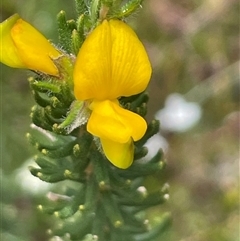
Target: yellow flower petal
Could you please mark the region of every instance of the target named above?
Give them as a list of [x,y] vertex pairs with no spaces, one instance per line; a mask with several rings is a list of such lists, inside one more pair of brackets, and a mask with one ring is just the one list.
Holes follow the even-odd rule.
[[144,91],[148,84],[151,73],[151,66],[146,52],[142,44],[132,29],[126,24],[118,20],[104,20],[87,38],[81,48],[77,57],[74,70],[74,90],[76,98],[81,100],[92,99],[104,100],[105,99],[115,99],[121,96],[130,96]]
[[87,127],[88,132],[98,137],[115,142],[122,143],[127,143],[131,137],[135,141],[140,139],[144,135],[146,131],[147,125],[144,119],[140,116],[130,111],[126,110],[119,106],[118,101],[112,101],[107,100],[103,101],[95,101],[89,106],[93,110],[88,122]]
[[101,139],[101,141],[102,147],[106,156],[110,162],[114,165],[119,168],[125,169],[129,167],[132,163],[133,161],[134,151],[134,147],[133,143],[131,139],[126,143],[121,143],[110,141],[112,140]]
[[48,41],[41,33],[28,23],[21,19],[18,14],[13,15],[13,16],[1,23],[1,62],[11,67],[22,68],[26,68],[39,71],[48,74],[58,76],[58,70],[54,63],[52,59],[59,57],[61,55]]
[[23,62],[18,55],[18,53],[13,41],[10,33],[11,29],[14,25],[16,21],[20,18],[18,14],[15,14],[0,24],[0,37],[1,41],[0,48],[0,62],[1,62],[9,66],[16,68],[26,68],[25,64]]

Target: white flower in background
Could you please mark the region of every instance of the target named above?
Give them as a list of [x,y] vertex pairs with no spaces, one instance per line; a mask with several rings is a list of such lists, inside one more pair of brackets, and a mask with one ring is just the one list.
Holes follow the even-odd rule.
[[156,113],[156,119],[160,120],[161,125],[161,130],[163,130],[175,132],[184,132],[190,129],[191,128],[200,120],[202,112],[199,104],[192,102],[187,102],[182,95],[175,93],[170,95],[169,95],[167,99],[166,100],[164,109],[160,110]]
[[50,188],[54,185],[49,183],[48,183],[41,180],[32,175],[28,169],[29,166],[36,166],[36,164],[33,159],[29,159],[19,168],[16,170],[15,174],[16,182],[18,182],[23,189],[24,190],[31,194],[36,195],[40,194],[45,193],[50,190]]
[[159,134],[156,134],[149,139],[148,140],[145,145],[148,149],[148,153],[145,157],[146,159],[150,159],[154,157],[159,149],[160,148],[164,151],[162,152],[167,152],[168,147],[168,143],[166,139],[164,137]]

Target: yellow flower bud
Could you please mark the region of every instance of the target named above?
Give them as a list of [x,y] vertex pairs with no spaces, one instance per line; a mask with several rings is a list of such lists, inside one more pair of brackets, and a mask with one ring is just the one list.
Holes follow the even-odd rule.
[[37,71],[56,76],[58,76],[58,70],[53,61],[53,59],[57,58],[61,55],[59,51],[55,49],[41,33],[28,23],[21,19],[18,14],[15,14],[0,24],[0,38],[1,42],[0,47],[0,61],[5,64],[11,67],[16,68],[25,68]]

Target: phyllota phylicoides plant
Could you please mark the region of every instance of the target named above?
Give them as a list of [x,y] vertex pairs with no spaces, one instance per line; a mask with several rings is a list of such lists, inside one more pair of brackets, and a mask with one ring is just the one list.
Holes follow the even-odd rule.
[[38,151],[35,160],[39,167],[30,167],[31,173],[43,181],[54,183],[66,180],[71,180],[77,184],[75,189],[68,190],[65,195],[56,195],[48,206],[38,205],[39,210],[56,216],[59,222],[48,230],[49,235],[53,237],[59,237],[63,240],[134,241],[147,240],[157,240],[169,224],[170,218],[168,214],[158,216],[158,223],[153,225],[148,220],[146,212],[148,208],[165,202],[168,196],[168,191],[165,184],[151,193],[145,183],[146,178],[150,176],[159,176],[164,169],[165,165],[163,154],[160,149],[151,160],[144,160],[148,150],[144,145],[149,138],[159,131],[159,122],[154,120],[148,124],[144,118],[147,110],[146,103],[149,98],[145,91],[150,79],[152,70],[145,48],[133,30],[125,22],[126,18],[141,6],[142,0],[123,1],[119,0],[76,0],[77,20],[66,20],[65,12],[61,11],[58,15],[59,48],[52,44],[36,29],[16,14],[1,23],[1,51],[0,62],[14,68],[25,68],[33,71],[33,75],[29,81],[36,104],[31,111],[32,122],[30,131],[27,135],[29,142],[35,146]]

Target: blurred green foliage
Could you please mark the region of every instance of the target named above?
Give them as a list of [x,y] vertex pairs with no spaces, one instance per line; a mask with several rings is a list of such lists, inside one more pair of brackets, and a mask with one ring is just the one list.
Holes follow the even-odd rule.
[[[166,178],[170,185],[170,200],[161,210],[152,209],[148,216],[157,218],[156,213],[161,213],[163,209],[172,212],[173,220],[173,225],[171,229],[162,240],[171,241],[235,241],[239,239],[239,187],[238,178],[239,162],[239,79],[237,63],[239,59],[239,4],[237,0],[205,0],[201,1],[193,0],[148,0],[143,3],[144,8],[128,20],[146,46],[153,66],[153,74],[151,83],[149,87],[150,98],[148,115],[150,120],[156,111],[164,107],[164,103],[168,95],[175,92],[182,94],[191,101],[197,102],[201,105],[203,112],[200,122],[192,129],[184,133],[168,132],[161,133],[168,142],[169,147],[166,153],[168,164]],[[27,80],[27,71],[11,69],[1,64],[1,199],[2,241],[41,241],[46,240],[45,231],[52,220],[38,213],[36,206],[45,200],[44,191],[34,192],[29,190],[30,183],[23,182],[23,176],[19,174],[19,168],[34,154],[33,150],[24,138],[30,124],[29,112],[33,102]],[[3,0],[1,14],[2,21],[17,11],[25,19],[30,22],[57,44],[56,14],[63,9],[67,12],[68,19],[73,18],[75,13],[74,6],[74,1],[54,0],[29,0],[25,1]],[[157,178],[149,181],[152,185],[158,185]]]

